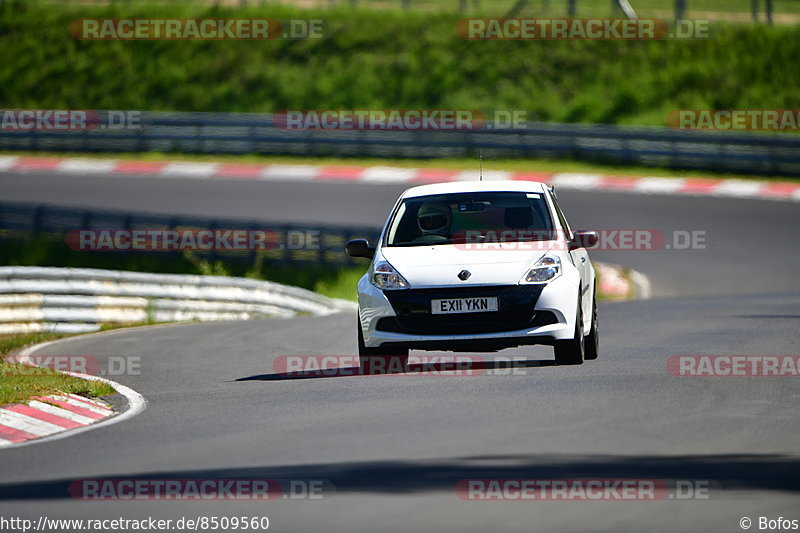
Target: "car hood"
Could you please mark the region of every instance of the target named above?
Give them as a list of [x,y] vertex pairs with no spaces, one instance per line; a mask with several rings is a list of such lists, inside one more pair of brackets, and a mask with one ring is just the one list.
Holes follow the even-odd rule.
[[[381,254],[409,283],[414,288],[498,284],[511,285],[516,284],[533,264],[554,246],[554,241],[539,241],[530,243],[513,243],[496,245],[482,249],[466,249],[461,245],[445,245],[402,247],[382,247]],[[457,275],[463,270],[468,270],[471,275],[463,282]]]

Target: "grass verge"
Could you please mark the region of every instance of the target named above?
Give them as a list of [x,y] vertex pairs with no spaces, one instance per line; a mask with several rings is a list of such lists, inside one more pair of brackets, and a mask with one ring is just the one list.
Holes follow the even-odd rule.
[[[0,69],[0,98],[7,107],[34,109],[137,109],[183,111],[273,112],[283,109],[429,109],[523,110],[531,121],[664,125],[667,113],[674,109],[780,109],[796,107],[796,87],[800,86],[800,70],[792,67],[800,53],[800,27],[757,24],[712,24],[708,38],[653,40],[556,40],[550,41],[464,40],[455,33],[454,24],[463,16],[453,13],[374,11],[366,9],[299,9],[270,3],[241,8],[233,3],[137,2],[73,3],[10,0],[0,3],[0,47],[5,53]],[[299,40],[78,40],[69,33],[69,24],[78,18],[258,18],[323,20],[324,38]]]
[[[58,372],[50,369],[15,363],[0,359],[0,406],[13,403],[27,403],[32,396],[43,396],[55,393],[74,394],[87,397],[99,397],[115,393],[114,388],[103,382],[86,380]],[[52,333],[31,333],[33,334],[0,335],[0,356],[4,356],[23,347],[64,337],[69,335]]]

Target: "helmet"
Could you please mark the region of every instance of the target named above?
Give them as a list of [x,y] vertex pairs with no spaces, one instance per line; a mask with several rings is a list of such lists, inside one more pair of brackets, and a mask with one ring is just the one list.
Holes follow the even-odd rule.
[[426,202],[421,205],[417,214],[417,222],[420,229],[424,235],[437,235],[446,236],[450,230],[451,220],[451,210],[447,204],[440,202]]

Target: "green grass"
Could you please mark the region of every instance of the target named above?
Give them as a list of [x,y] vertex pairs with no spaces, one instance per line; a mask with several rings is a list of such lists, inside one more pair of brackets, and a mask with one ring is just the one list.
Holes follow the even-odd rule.
[[[14,363],[4,360],[0,358],[0,406],[12,403],[25,403],[33,396],[42,396],[58,392],[89,397],[98,397],[114,394],[114,389],[106,383],[86,380],[74,377],[49,369]],[[63,334],[49,333],[33,333],[31,334],[0,335],[0,355],[4,356],[25,346],[53,340],[67,336]]]
[[[712,12],[745,14],[749,15],[751,7],[750,0],[688,0],[689,12]],[[501,16],[507,14],[517,4],[517,0],[466,0],[466,11],[468,15],[482,14],[488,16]],[[567,0],[529,0],[518,16],[564,16],[567,12]],[[461,0],[408,0],[409,9],[416,11],[437,11],[461,14]],[[611,9],[611,0],[577,0],[577,17],[597,16],[606,17],[619,12]],[[665,12],[672,14],[676,0],[634,0],[632,4],[640,17],[646,17]],[[404,2],[400,0],[356,0],[356,7],[360,10],[382,10],[399,11],[404,9]],[[773,0],[773,9],[775,13],[800,13],[800,7],[795,0]],[[313,9],[324,9],[330,7],[331,0],[311,0],[302,4]],[[267,5],[298,5],[297,0],[267,0]],[[200,7],[212,4],[215,0],[183,0],[184,3],[189,3]],[[334,6],[351,8],[351,0],[334,0]],[[763,2],[759,9],[763,19],[764,6]],[[248,0],[252,4],[258,4],[259,0]],[[64,3],[68,0],[50,0]],[[81,0],[70,0],[77,4]]]
[[7,335],[0,335],[0,356],[4,356],[12,352],[29,345],[36,344],[58,339],[67,336],[66,334],[53,333],[47,332],[41,332],[37,333],[31,333]]
[[27,403],[32,396],[43,396],[56,393],[72,394],[89,397],[99,397],[114,394],[114,388],[107,384],[102,382],[86,380],[60,373],[50,369],[34,367],[21,364],[13,364],[0,360],[0,406],[13,403]]
[[[340,9],[302,10],[271,5],[243,9],[202,4],[155,4],[118,2],[108,5],[93,5],[8,1],[0,9],[0,45],[5,60],[0,64],[0,106],[16,108],[103,109],[264,112],[286,109],[419,108],[501,110],[526,110],[530,120],[631,124],[664,125],[667,112],[676,108],[795,108],[800,71],[793,67],[800,56],[800,26],[713,25],[710,39],[653,41],[463,41],[452,30],[458,14],[416,11],[405,12]],[[219,17],[324,18],[328,37],[315,40],[229,41],[77,41],[65,29],[73,18],[90,17]]]
[[358,281],[364,274],[368,268],[368,264],[365,260],[363,267],[354,267],[340,270],[334,278],[321,281],[316,284],[315,288],[317,292],[329,297],[355,301],[357,300],[357,285]]

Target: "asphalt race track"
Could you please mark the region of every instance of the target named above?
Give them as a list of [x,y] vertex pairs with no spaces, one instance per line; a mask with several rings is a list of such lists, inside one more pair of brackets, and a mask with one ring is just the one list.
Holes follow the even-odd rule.
[[[659,296],[779,293],[796,291],[800,277],[797,229],[800,225],[800,208],[796,202],[725,198],[650,195],[599,191],[593,192],[562,189],[557,193],[573,229],[622,230],[656,230],[671,244],[675,232],[699,231],[705,234],[705,249],[658,250],[652,251],[592,251],[592,259],[626,265],[647,274],[653,285],[653,294]],[[382,226],[394,201],[408,185],[364,185],[344,183],[269,182],[242,180],[206,180],[133,177],[80,176],[29,172],[25,173],[0,173],[0,186],[3,201],[139,212],[316,224]],[[769,262],[768,271],[754,271],[754,263],[762,264],[766,258]]]
[[[739,519],[760,517],[800,519],[800,427],[797,415],[800,397],[797,377],[675,377],[666,372],[666,360],[672,355],[800,355],[800,253],[797,248],[800,213],[797,203],[562,190],[558,195],[572,226],[588,229],[635,229],[705,231],[705,250],[613,251],[594,252],[592,258],[631,266],[651,278],[655,299],[601,305],[601,358],[577,367],[553,367],[551,348],[535,347],[499,353],[519,360],[512,369],[485,365],[479,375],[408,375],[299,378],[281,373],[273,362],[282,355],[351,355],[356,353],[355,316],[178,325],[116,331],[56,342],[36,353],[141,358],[141,374],[115,378],[148,398],[147,410],[127,422],[62,439],[0,451],[0,515],[39,518],[171,518],[207,516],[268,516],[273,531],[562,531],[741,531]],[[4,200],[273,220],[380,225],[402,186],[165,180],[9,174],[0,176]],[[82,502],[69,497],[67,488],[74,479],[235,479],[326,480],[330,489],[321,500],[254,502]],[[491,478],[687,480],[709,482],[709,499],[614,502],[501,502],[461,500],[453,490],[458,480]]]

